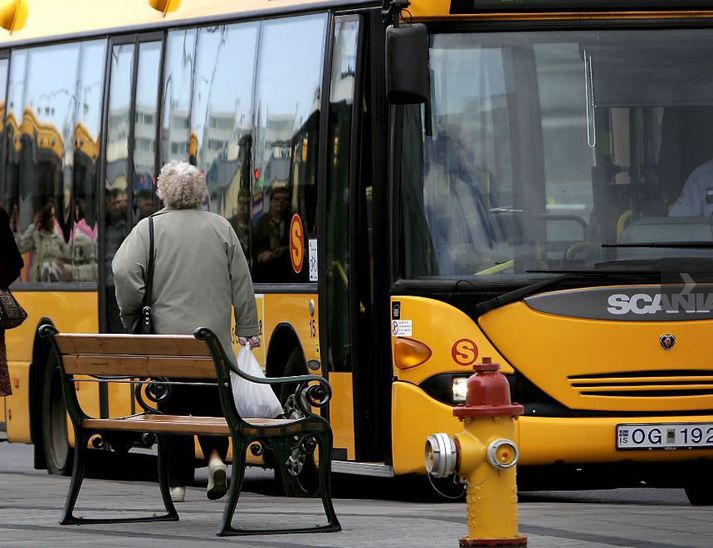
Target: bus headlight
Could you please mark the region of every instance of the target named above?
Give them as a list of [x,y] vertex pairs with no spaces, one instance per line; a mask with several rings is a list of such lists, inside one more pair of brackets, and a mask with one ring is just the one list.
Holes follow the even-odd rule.
[[465,403],[466,399],[467,391],[467,387],[468,377],[454,377],[452,383],[452,397],[453,403],[458,404]]
[[470,374],[454,373],[441,373],[432,376],[422,381],[419,386],[426,394],[440,402],[450,406],[461,405],[466,401],[467,384]]

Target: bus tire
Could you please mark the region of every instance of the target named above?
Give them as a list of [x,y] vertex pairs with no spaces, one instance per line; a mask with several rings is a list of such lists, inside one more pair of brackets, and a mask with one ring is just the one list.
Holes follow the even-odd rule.
[[699,483],[685,487],[685,492],[692,506],[713,506],[713,481],[706,481],[704,480]]
[[68,434],[67,413],[62,394],[62,382],[59,365],[51,353],[45,370],[42,391],[42,404],[41,411],[43,446],[45,462],[49,474],[56,475],[70,475],[72,468],[73,452],[69,443]]
[[[274,466],[277,489],[287,496],[294,497],[317,497],[319,490],[319,479],[318,468],[314,458],[316,450],[309,453],[296,456],[303,460],[300,473],[295,476],[289,473],[284,466]],[[290,376],[307,374],[306,364],[302,350],[298,347],[293,350],[288,359],[282,376]],[[296,385],[283,385],[278,396],[283,407],[285,407],[289,399],[294,393]]]

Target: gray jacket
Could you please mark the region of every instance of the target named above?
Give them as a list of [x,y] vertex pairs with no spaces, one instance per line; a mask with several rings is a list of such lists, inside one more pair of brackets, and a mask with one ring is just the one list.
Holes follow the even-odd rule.
[[[237,336],[248,337],[260,334],[254,293],[248,265],[238,238],[228,220],[211,212],[195,209],[176,210],[165,208],[154,214],[154,244],[155,262],[151,306],[155,332],[161,334],[192,334],[196,327],[208,327],[217,334],[228,354],[232,356],[230,325],[231,304],[234,308]],[[142,306],[149,255],[149,240],[148,219],[144,218],[138,223],[120,246],[112,262],[117,300],[123,325],[130,332],[137,320]]]

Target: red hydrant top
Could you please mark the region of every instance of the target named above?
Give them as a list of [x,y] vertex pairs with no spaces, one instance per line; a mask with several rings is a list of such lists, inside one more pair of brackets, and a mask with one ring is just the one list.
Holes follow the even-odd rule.
[[466,401],[464,406],[455,407],[453,411],[454,415],[460,418],[483,416],[520,416],[523,412],[523,406],[518,404],[512,404],[508,382],[505,376],[499,372],[499,364],[492,362],[490,358],[484,356],[483,363],[473,366],[476,373],[468,379]]

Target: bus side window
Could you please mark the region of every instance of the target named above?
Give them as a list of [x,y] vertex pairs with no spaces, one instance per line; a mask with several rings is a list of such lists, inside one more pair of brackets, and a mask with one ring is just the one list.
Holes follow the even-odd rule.
[[[326,23],[325,14],[266,21],[262,23],[257,76],[256,113],[256,145],[254,149],[254,179],[252,206],[253,279],[256,283],[317,281],[309,276],[308,253],[308,240],[316,237],[317,167],[320,95]],[[302,249],[290,254],[289,229],[295,214],[301,223]],[[299,241],[299,228],[292,237]]]
[[[93,41],[13,50],[10,79],[8,87],[8,111],[5,132],[8,144],[5,177],[5,199],[17,243],[24,256],[26,266],[20,280],[38,283],[53,283],[79,281],[96,281],[96,173],[100,118],[99,108],[80,109],[86,99],[91,102],[102,93],[105,41]],[[0,61],[7,71],[6,59]]]
[[258,24],[248,23],[226,26],[201,28],[198,32],[189,146],[189,159],[205,174],[208,191],[208,209],[228,219],[237,235],[246,257],[250,257],[250,198],[252,135],[253,130],[252,103]]

